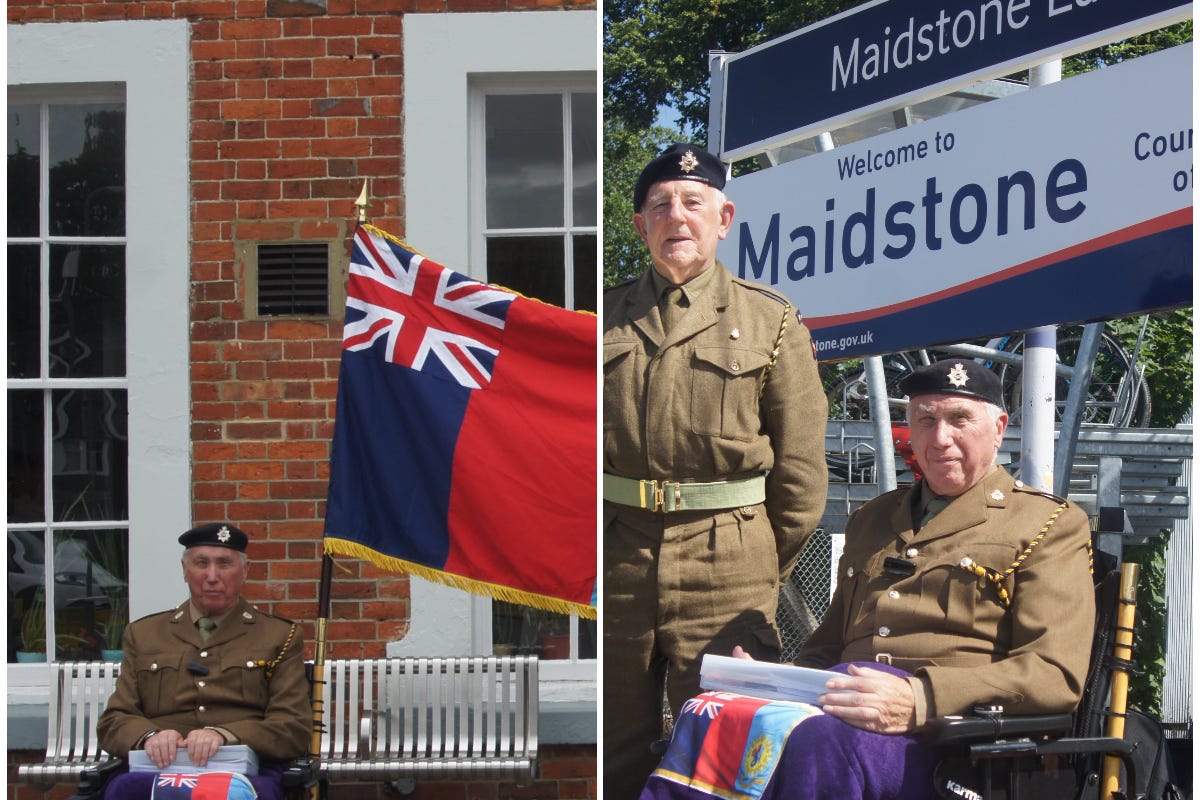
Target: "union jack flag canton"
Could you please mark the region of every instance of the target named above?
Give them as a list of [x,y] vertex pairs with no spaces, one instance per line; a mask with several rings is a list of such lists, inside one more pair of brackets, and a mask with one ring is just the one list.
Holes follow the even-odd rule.
[[343,350],[364,350],[379,346],[386,360],[471,389],[485,388],[491,380],[496,359],[500,352],[507,313],[516,294],[481,283],[412,252],[371,226],[359,225],[355,232],[347,294],[347,314],[343,338]]
[[158,776],[156,782],[156,786],[171,787],[180,787],[193,788],[196,786],[199,774],[162,773]]

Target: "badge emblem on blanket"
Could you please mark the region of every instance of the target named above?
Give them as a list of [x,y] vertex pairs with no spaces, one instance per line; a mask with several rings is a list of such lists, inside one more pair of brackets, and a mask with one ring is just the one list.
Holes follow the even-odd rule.
[[257,794],[249,779],[239,774],[224,772],[208,772],[199,774],[179,773],[162,773],[156,777],[150,800],[256,800]]
[[726,692],[706,692],[686,702],[676,723],[668,750],[652,778],[678,783],[712,796],[729,800],[756,800],[761,797],[777,766],[791,730],[804,719],[822,713],[819,708],[803,703],[765,700]]

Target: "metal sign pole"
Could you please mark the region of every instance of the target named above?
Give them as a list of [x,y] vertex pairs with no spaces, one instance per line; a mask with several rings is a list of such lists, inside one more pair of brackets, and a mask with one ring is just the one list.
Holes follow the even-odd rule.
[[[1057,359],[1057,345],[1056,326],[1049,325],[1026,331],[1023,349],[1020,472],[1022,480],[1033,488],[1054,492],[1055,367]],[[1029,80],[1031,89],[1061,80],[1061,59],[1030,69]]]

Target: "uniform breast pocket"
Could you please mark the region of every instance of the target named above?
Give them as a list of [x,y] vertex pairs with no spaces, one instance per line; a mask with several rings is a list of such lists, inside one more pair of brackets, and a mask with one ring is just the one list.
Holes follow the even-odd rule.
[[[960,563],[963,557],[969,558],[992,574],[1002,574],[1011,564],[1017,553],[1009,546],[981,543],[973,545],[958,558],[938,569],[930,571],[927,586],[931,583],[941,588],[937,593],[948,630],[966,635],[978,635],[991,630],[1000,623],[1006,612],[997,584],[966,569]],[[1006,580],[1001,582],[1011,594],[1011,582]]]
[[265,707],[268,699],[268,684],[264,665],[274,659],[274,653],[260,652],[241,653],[238,657],[231,657],[221,663],[222,675],[237,676],[230,683],[240,684],[241,697],[247,704],[257,707]]
[[642,378],[638,369],[639,357],[636,340],[618,340],[604,343],[603,356],[604,360],[603,425],[605,430],[615,429],[627,424],[622,410],[629,407],[629,398],[639,396],[638,385]]
[[133,666],[136,672],[136,683],[142,706],[147,717],[154,717],[168,713],[174,710],[177,698],[185,688],[183,673],[183,655],[178,653],[151,653],[139,653]]
[[770,355],[758,351],[728,347],[709,346],[695,348],[692,374],[691,403],[692,430],[696,434],[748,441],[759,433],[761,426],[758,413],[758,390]]

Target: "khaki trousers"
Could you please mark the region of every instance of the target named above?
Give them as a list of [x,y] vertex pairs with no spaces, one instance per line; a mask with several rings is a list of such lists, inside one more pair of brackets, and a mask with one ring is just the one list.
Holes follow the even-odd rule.
[[683,701],[699,693],[700,664],[703,653],[727,655],[739,644],[758,659],[779,661],[780,646],[775,614],[779,588],[778,562],[773,532],[762,505],[726,511],[657,514],[606,502],[604,513],[604,646],[603,701],[604,797],[608,800],[634,800],[659,760],[649,749],[652,742],[663,737],[663,700],[665,687],[672,715],[677,713]]

